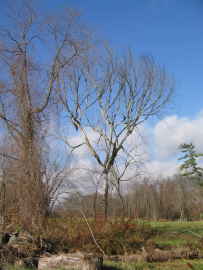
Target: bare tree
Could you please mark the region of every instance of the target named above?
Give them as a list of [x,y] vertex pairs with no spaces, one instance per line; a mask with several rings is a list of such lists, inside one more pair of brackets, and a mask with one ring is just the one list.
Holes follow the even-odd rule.
[[12,20],[4,27],[0,28],[0,65],[2,70],[0,80],[0,117],[2,124],[10,138],[15,143],[17,150],[15,154],[11,153],[0,153],[5,157],[15,160],[18,168],[15,173],[15,178],[18,183],[18,204],[19,214],[23,225],[40,225],[42,219],[45,215],[46,209],[45,205],[47,200],[45,186],[43,182],[44,164],[43,156],[44,148],[44,127],[48,117],[48,113],[52,107],[60,73],[72,65],[76,59],[88,49],[87,32],[78,23],[78,14],[69,9],[63,17],[58,18],[50,17],[46,19],[40,17],[27,0],[19,9],[16,14],[12,14]]
[[138,129],[145,121],[161,112],[169,101],[173,91],[172,83],[163,68],[156,64],[152,57],[146,57],[136,60],[130,51],[125,57],[115,57],[111,50],[107,50],[107,54],[102,56],[97,62],[92,62],[88,63],[83,61],[74,66],[71,71],[66,72],[60,82],[60,86],[59,97],[66,113],[76,130],[80,130],[83,141],[78,145],[71,145],[72,149],[74,150],[83,145],[85,145],[102,170],[102,174],[105,179],[104,196],[104,213],[106,220],[108,216],[108,201],[110,185],[110,175],[116,163],[119,167],[124,156],[127,163],[131,160],[138,160],[136,152],[131,152],[128,143],[129,138],[137,133]]
[[70,169],[68,166],[69,164],[67,160],[65,162],[60,160],[47,160],[45,166],[44,164],[43,177],[43,183],[44,189],[45,203],[44,207],[46,210],[46,215],[49,216],[53,213],[57,205],[58,208],[60,204],[63,203],[66,198],[70,195],[70,191],[72,188],[72,184],[70,180],[71,176],[74,171],[74,169]]

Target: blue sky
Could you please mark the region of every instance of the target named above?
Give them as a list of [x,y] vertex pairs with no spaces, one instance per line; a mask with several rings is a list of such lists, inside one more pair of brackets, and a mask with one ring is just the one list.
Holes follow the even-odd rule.
[[[203,1],[201,0],[105,0],[101,1],[89,0],[37,0],[33,1],[43,13],[55,13],[67,7],[75,8],[81,12],[83,21],[95,32],[99,39],[107,40],[113,48],[119,51],[124,50],[131,47],[136,55],[152,55],[160,64],[164,65],[169,72],[175,78],[176,84],[176,94],[174,99],[174,103],[171,107],[171,112],[181,116],[186,116],[193,117],[202,110],[203,83]],[[4,9],[8,1],[6,0],[0,0],[0,9]]]
[[[203,134],[203,128],[201,129],[203,125],[203,15],[203,0],[105,0],[101,1],[97,0],[33,0],[37,7],[44,13],[56,13],[65,8],[74,8],[80,11],[82,15],[82,20],[95,32],[95,36],[102,40],[107,40],[113,48],[119,52],[131,47],[136,55],[152,55],[160,64],[165,66],[168,71],[174,78],[176,83],[175,96],[172,104],[163,119],[155,123],[153,127],[146,127],[146,133],[151,135],[150,143],[154,145],[153,153],[153,158],[148,165],[149,169],[155,173],[158,173],[164,170],[169,175],[173,173],[177,164],[177,159],[175,155],[177,147],[180,143],[193,141],[199,150],[203,151],[203,146],[202,142]],[[0,8],[3,9],[8,1],[4,0],[0,0]]]
[[37,0],[37,5],[45,11],[56,11],[66,7],[72,7],[81,11],[84,20],[100,39],[104,39],[109,41],[112,47],[119,51],[126,48],[132,48],[137,55],[144,54],[151,55],[167,68],[168,71],[174,76],[176,83],[176,92],[174,104],[171,109],[171,113],[181,116],[193,117],[203,109],[203,32],[203,1],[199,0],[122,0],[105,0],[101,1],[89,0],[54,0],[50,1],[46,0],[40,1]]

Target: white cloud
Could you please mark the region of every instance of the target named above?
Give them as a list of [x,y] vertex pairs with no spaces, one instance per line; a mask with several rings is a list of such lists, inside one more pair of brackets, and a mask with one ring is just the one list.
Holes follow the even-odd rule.
[[145,167],[147,172],[149,176],[156,177],[163,176],[167,177],[168,175],[169,177],[172,176],[178,172],[178,166],[176,161],[175,160],[169,161],[161,160],[163,161],[157,160],[152,160],[151,162],[147,162]]
[[[131,154],[131,156],[143,158],[145,157],[146,158],[147,153],[145,145],[146,141],[146,135],[145,137],[146,128],[142,126],[141,127],[133,132],[127,139],[124,144],[125,149]],[[81,160],[90,159],[91,154],[86,144],[85,143],[85,137],[80,131],[77,135],[73,136],[68,136],[67,139],[68,143],[73,147],[76,147],[74,151],[73,152],[74,156],[77,160]],[[101,154],[103,151],[104,154],[105,149],[104,145],[105,145],[104,141],[103,140],[98,133],[94,131],[90,128],[86,127],[85,131],[90,142],[96,150],[96,151],[100,153],[101,159],[105,157],[105,155]],[[122,140],[123,136],[119,139]]]
[[151,128],[151,143],[150,150],[153,154],[151,156],[151,160],[147,162],[145,167],[148,173],[149,174],[155,176],[171,176],[178,172],[178,167],[179,165],[177,159],[180,152],[178,148],[180,144],[185,143],[191,143],[191,142],[195,145],[197,152],[203,152],[203,114],[201,111],[195,118],[178,117],[177,115],[168,116],[158,122],[155,126]]
[[169,116],[162,120],[157,123],[154,129],[154,136],[156,151],[156,155],[161,159],[165,159],[169,158],[178,153],[178,146],[182,143],[188,143],[192,142],[195,146],[198,151],[203,152],[203,145],[202,141],[203,135],[203,113],[199,113],[195,119],[185,118],[179,118],[176,116]]
[[[130,135],[125,143],[125,148],[132,150],[132,154],[143,161],[145,161],[143,169],[141,167],[141,173],[146,172],[146,174],[156,177],[163,176],[171,176],[178,172],[178,164],[177,159],[179,151],[178,146],[182,143],[188,143],[193,142],[198,152],[203,152],[203,113],[199,113],[195,118],[178,117],[177,115],[168,116],[157,122],[154,126],[150,128],[146,125],[144,125]],[[98,168],[98,165],[89,153],[87,146],[83,145],[74,150],[74,160],[72,166],[82,169],[77,170],[74,182],[78,177],[79,185],[84,186],[88,183],[87,171],[93,169]],[[101,139],[98,144],[99,135],[89,128],[86,128],[86,132],[90,140],[98,150],[102,148],[102,144]],[[80,132],[74,136],[72,135],[67,136],[70,144],[75,146],[84,142],[84,137]],[[125,177],[134,176],[137,172],[136,163],[130,167]],[[121,170],[124,163],[121,156],[119,163]]]
[[[90,152],[86,144],[85,143],[85,136],[82,132],[78,132],[77,135],[68,137],[67,140],[72,147],[76,147],[73,153],[74,153],[75,157],[79,158],[80,159],[87,158],[85,157],[89,156]],[[99,133],[95,132],[95,131],[88,127],[86,127],[85,130],[85,132],[90,142],[98,151],[99,148],[101,152],[102,150],[103,144],[101,139]],[[77,147],[78,146],[80,147]]]

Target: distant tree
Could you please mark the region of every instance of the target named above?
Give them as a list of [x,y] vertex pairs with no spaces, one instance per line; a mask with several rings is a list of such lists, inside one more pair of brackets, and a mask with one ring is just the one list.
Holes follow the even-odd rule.
[[183,160],[183,162],[180,166],[180,170],[182,175],[185,176],[193,177],[199,180],[202,178],[203,174],[203,168],[199,166],[198,165],[198,159],[201,157],[203,157],[203,154],[201,153],[197,153],[193,144],[194,143],[186,144],[188,143],[184,143],[179,146],[179,148],[183,155],[183,156],[179,158],[179,160]]

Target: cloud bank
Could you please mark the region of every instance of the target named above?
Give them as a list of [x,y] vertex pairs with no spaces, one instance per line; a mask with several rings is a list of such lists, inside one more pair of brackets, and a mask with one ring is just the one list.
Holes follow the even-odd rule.
[[[195,145],[197,152],[203,153],[203,111],[193,118],[185,117],[181,117],[177,115],[173,115],[167,116],[152,126],[146,125],[148,124],[142,126],[131,135],[125,143],[125,147],[128,149],[132,149],[132,154],[141,159],[144,165],[141,169],[144,174],[155,177],[164,176],[164,177],[171,176],[177,173],[179,166],[178,157],[180,156],[179,145],[183,143],[192,143]],[[83,144],[84,140],[84,136],[79,133],[75,134],[69,134],[67,138],[70,144],[74,146],[82,144],[82,145],[74,150],[73,155],[74,157],[72,167],[82,168],[77,171],[75,180],[80,177],[79,183],[88,181],[87,170],[99,170],[99,167],[89,153],[88,148]],[[87,128],[86,132],[92,143],[97,147],[102,148],[102,143],[98,135],[89,128]],[[127,174],[130,177],[136,174],[136,166],[132,165],[132,166]],[[121,170],[122,168],[122,164],[120,164]],[[202,165],[203,167],[203,160]]]
[[203,152],[203,142],[202,144],[203,136],[203,112],[201,112],[194,118],[179,117],[176,115],[168,116],[158,122],[157,122],[155,126],[151,128],[152,140],[153,145],[150,146],[152,152],[154,153],[151,157],[151,161],[147,162],[146,167],[149,173],[156,175],[170,176],[178,171],[178,165],[177,158],[180,151],[178,149],[179,145],[183,143],[192,143],[195,145],[197,152]]

